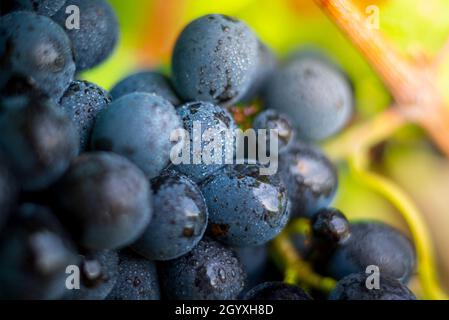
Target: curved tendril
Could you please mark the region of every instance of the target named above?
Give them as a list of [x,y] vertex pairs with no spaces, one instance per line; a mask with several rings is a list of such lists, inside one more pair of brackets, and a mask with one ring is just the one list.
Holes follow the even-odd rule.
[[335,287],[336,283],[334,279],[322,276],[314,272],[310,264],[302,259],[289,239],[288,234],[284,232],[274,239],[272,243],[273,253],[276,262],[280,263],[285,271],[285,282],[292,284],[300,284],[305,287],[317,289],[328,294]]
[[366,160],[361,154],[351,156],[349,163],[351,170],[358,179],[365,185],[383,196],[395,206],[407,223],[415,244],[417,256],[417,269],[423,292],[423,299],[432,299],[447,300],[449,297],[440,287],[436,274],[436,270],[434,248],[428,228],[422,214],[409,196],[397,185],[392,181],[387,178],[372,172],[366,169]]

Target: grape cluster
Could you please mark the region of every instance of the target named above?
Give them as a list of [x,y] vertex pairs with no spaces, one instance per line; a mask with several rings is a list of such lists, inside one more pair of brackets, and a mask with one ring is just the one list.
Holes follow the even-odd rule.
[[[212,14],[201,17],[188,24],[178,37],[173,51],[170,77],[153,70],[143,70],[124,78],[108,92],[96,84],[75,78],[75,74],[98,65],[112,53],[119,37],[119,26],[114,11],[105,0],[76,0],[46,1],[10,0],[0,4],[0,192],[0,299],[97,299],[120,300],[192,299],[309,300],[315,295],[295,285],[285,284],[270,258],[269,242],[277,237],[293,218],[309,219],[312,232],[293,241],[315,272],[340,280],[329,299],[415,299],[405,285],[415,270],[414,245],[398,231],[384,224],[371,222],[351,223],[340,210],[329,207],[337,191],[338,179],[335,167],[312,142],[326,138],[342,129],[352,115],[352,92],[348,79],[341,70],[321,55],[312,52],[296,53],[285,62],[278,62],[275,55],[244,22],[224,15]],[[240,103],[260,103],[266,108],[253,119],[252,128],[256,130],[276,130],[275,135],[258,142],[257,151],[269,148],[275,137],[279,142],[278,150],[268,150],[279,158],[277,173],[266,175],[262,173],[266,165],[259,154],[253,159],[238,159],[233,153],[241,147],[233,133],[239,126],[227,107]],[[208,143],[197,140],[195,123],[201,123],[199,134],[217,131],[231,156],[225,152],[218,156],[219,163],[176,163],[172,158],[185,148],[189,159],[200,158],[195,147],[206,148]],[[381,275],[379,291],[367,291],[365,269],[371,265],[377,266]],[[67,8],[73,5],[81,10],[80,28],[67,28]],[[189,136],[179,141],[174,138],[173,132],[183,132]]]

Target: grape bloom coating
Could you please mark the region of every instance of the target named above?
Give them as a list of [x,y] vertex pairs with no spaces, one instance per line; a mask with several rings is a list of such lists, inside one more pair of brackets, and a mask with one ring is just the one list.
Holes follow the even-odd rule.
[[210,14],[199,18],[190,23],[182,32],[176,42],[172,58],[172,68],[173,82],[176,90],[183,99],[189,101],[206,101],[221,105],[229,105],[240,99],[247,91],[256,75],[259,56],[259,44],[256,36],[247,25],[240,21],[224,15]]

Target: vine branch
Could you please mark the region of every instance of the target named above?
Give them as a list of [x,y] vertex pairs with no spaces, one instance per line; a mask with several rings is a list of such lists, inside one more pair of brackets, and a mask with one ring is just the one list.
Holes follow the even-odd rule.
[[425,129],[434,142],[445,155],[449,157],[449,107],[444,100],[444,96],[436,84],[437,80],[435,75],[432,71],[433,61],[424,67],[418,67],[412,63],[387,40],[380,31],[370,27],[366,19],[357,7],[349,0],[314,0],[342,30],[352,43],[356,45],[382,79],[393,97],[398,108],[410,122],[415,122]]
[[439,67],[440,68],[443,63],[449,59],[449,39],[447,39],[446,42],[440,51],[436,56],[433,62],[433,68],[436,73]]
[[396,131],[405,125],[407,122],[405,118],[397,108],[393,107],[388,109],[371,119],[352,126],[337,137],[327,141],[323,146],[323,150],[335,161],[341,160],[355,153],[367,150],[376,144],[388,138]]

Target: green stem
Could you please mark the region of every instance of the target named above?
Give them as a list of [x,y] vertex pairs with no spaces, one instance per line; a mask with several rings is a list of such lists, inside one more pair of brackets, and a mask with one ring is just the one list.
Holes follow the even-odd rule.
[[275,256],[275,260],[279,262],[285,271],[285,282],[293,284],[299,283],[309,288],[314,288],[326,293],[328,293],[335,287],[336,281],[331,278],[321,276],[314,272],[309,263],[303,260],[298,253],[289,239],[287,234],[284,232],[274,239],[272,243],[273,253]]
[[407,123],[406,119],[396,107],[392,107],[377,115],[373,118],[356,124],[351,127],[334,138],[329,140],[322,146],[324,151],[328,155],[334,160],[341,160],[355,153],[362,152],[366,150],[388,138]]
[[448,295],[440,288],[436,273],[435,256],[431,237],[425,221],[419,210],[408,195],[395,183],[384,177],[365,169],[366,165],[365,158],[360,155],[353,155],[350,159],[350,168],[355,175],[360,181],[386,198],[397,208],[408,225],[416,247],[418,275],[422,286],[424,298],[428,299],[449,300]]

